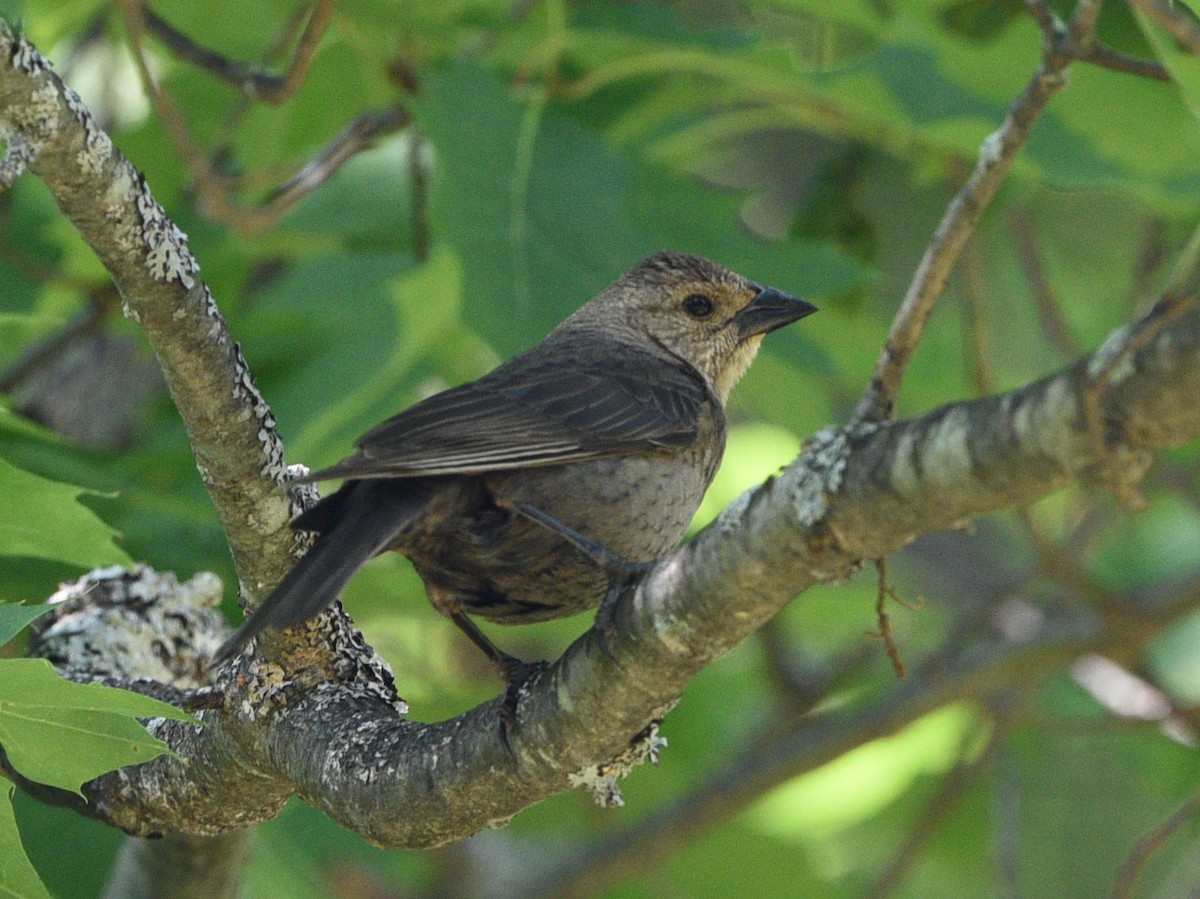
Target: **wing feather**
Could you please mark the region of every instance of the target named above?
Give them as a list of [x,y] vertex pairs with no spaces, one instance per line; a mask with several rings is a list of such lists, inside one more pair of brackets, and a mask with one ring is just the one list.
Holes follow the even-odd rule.
[[[599,347],[594,340],[548,344],[515,358],[479,380],[432,396],[378,425],[356,442],[357,452],[329,468],[312,474],[305,480],[468,474],[589,459],[608,455],[686,446],[696,440],[705,406],[720,414],[718,402],[699,374],[685,364],[630,345],[613,342]],[[548,363],[546,350],[551,349],[553,364]]]

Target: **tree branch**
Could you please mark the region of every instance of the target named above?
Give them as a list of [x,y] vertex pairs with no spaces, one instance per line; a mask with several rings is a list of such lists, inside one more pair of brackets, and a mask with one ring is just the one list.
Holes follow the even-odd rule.
[[[786,472],[736,502],[692,542],[659,565],[616,609],[617,630],[604,653],[589,632],[530,684],[520,708],[513,759],[498,741],[498,700],[450,721],[425,726],[401,719],[396,706],[352,683],[280,682],[280,667],[260,660],[244,661],[231,702],[203,731],[168,721],[155,731],[190,761],[186,778],[177,761],[166,758],[100,778],[89,786],[112,821],[135,830],[218,832],[270,813],[254,795],[291,789],[380,846],[435,846],[502,822],[532,803],[581,783],[610,790],[600,764],[629,750],[629,734],[643,734],[698,671],[726,653],[814,581],[839,579],[860,560],[885,555],[925,531],[949,527],[985,512],[1017,506],[1093,475],[1096,447],[1082,410],[1090,366],[1107,351],[1010,394],[953,404],[921,418],[847,432],[823,431]],[[1134,460],[1148,450],[1179,444],[1200,434],[1200,316],[1193,310],[1140,347],[1106,384],[1102,408],[1110,436]]]
[[183,159],[203,201],[202,206],[207,215],[229,224],[245,236],[268,229],[353,157],[373,145],[376,138],[408,124],[408,114],[396,105],[358,115],[331,143],[255,207],[239,206],[231,197],[230,180],[198,146],[177,106],[151,72],[143,39],[146,30],[154,30],[174,52],[240,85],[246,99],[278,103],[285,101],[301,85],[338,0],[316,0],[286,76],[279,78],[225,59],[194,44],[151,13],[140,0],[119,0],[134,60],[147,93],[170,138]]
[[1166,0],[1126,0],[1138,12],[1163,29],[1186,51],[1196,56],[1200,56],[1200,25],[1186,8],[1182,8]]
[[[1124,329],[1096,356],[1006,395],[952,404],[916,420],[825,430],[810,442],[799,460],[777,477],[739,499],[693,542],[665,560],[615,610],[616,631],[603,651],[589,631],[527,686],[509,756],[498,738],[498,699],[447,722],[424,725],[405,720],[387,669],[335,611],[267,646],[265,657],[244,657],[221,678],[222,709],[202,712],[207,727],[156,721],[151,728],[188,762],[168,757],[103,776],[87,785],[89,812],[132,833],[220,834],[270,818],[293,791],[381,846],[416,847],[444,844],[501,822],[547,796],[584,784],[609,803],[617,800],[615,776],[656,751],[655,724],[698,671],[729,651],[813,582],[843,579],[865,558],[882,557],[925,531],[950,527],[988,511],[1021,506],[1071,483],[1095,481],[1115,453],[1140,473],[1152,450],[1177,445],[1200,435],[1200,316],[1192,307],[1153,330]],[[244,590],[253,596],[271,584],[290,563],[289,505],[276,488],[284,469],[274,424],[179,232],[79,103],[29,44],[0,28],[0,126],[11,156],[40,176],[109,270],[156,349],[195,447],[197,461],[227,531]],[[1104,424],[1100,445],[1083,408],[1093,402]],[[80,586],[71,601],[86,610],[99,591]],[[87,656],[63,665],[86,673]],[[188,650],[203,657],[205,642]]]
[[308,14],[303,32],[296,44],[291,61],[282,76],[271,73],[258,66],[231,59],[199,44],[187,35],[177,30],[143,3],[138,3],[146,29],[153,33],[176,57],[192,63],[231,84],[252,100],[261,100],[273,105],[279,105],[287,101],[302,85],[321,39],[331,20],[338,0],[316,0]]
[[892,416],[903,376],[950,274],[979,219],[1000,188],[1033,127],[1055,93],[1064,86],[1066,70],[1090,48],[1100,0],[1078,0],[1070,27],[1064,28],[1043,4],[1029,0],[1028,4],[1044,33],[1043,58],[1022,93],[1014,100],[1001,127],[983,140],[974,171],[950,204],[920,262],[891,327],[868,388],[853,416],[856,421],[879,422]]
[[46,184],[63,212],[102,261],[122,295],[125,314],[139,323],[154,349],[187,430],[198,467],[221,518],[242,586],[252,596],[273,584],[292,563],[291,506],[277,488],[283,474],[283,454],[270,411],[260,395],[238,346],[232,339],[210,292],[199,278],[199,266],[187,247],[186,236],[169,220],[137,170],[113,147],[74,91],[62,84],[45,59],[23,38],[15,38],[0,21],[0,134],[7,145],[6,158],[16,152]]

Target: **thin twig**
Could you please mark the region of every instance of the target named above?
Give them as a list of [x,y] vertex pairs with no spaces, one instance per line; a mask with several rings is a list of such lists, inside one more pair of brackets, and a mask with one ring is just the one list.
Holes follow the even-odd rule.
[[[893,323],[868,389],[854,415],[856,421],[881,421],[894,415],[897,394],[907,367],[920,340],[933,307],[942,294],[948,278],[978,220],[999,189],[1034,125],[1055,93],[1065,85],[1065,71],[1089,46],[1100,0],[1079,0],[1069,28],[1061,30],[1053,19],[1044,30],[1044,55],[1028,85],[1011,105],[1003,125],[983,141],[974,171],[950,204],[929,245]],[[1041,25],[1043,4],[1031,1],[1030,6]]]
[[990,335],[984,313],[984,281],[982,269],[982,257],[977,236],[972,235],[965,246],[962,273],[962,290],[965,314],[964,325],[967,332],[967,344],[970,348],[973,379],[978,395],[988,395],[994,391],[995,379],[991,362],[992,356]]
[[1146,60],[1130,56],[1097,42],[1091,48],[1082,58],[1082,61],[1091,63],[1110,70],[1164,82],[1169,82],[1173,80],[1169,72],[1162,63],[1152,60]]
[[410,120],[406,111],[398,107],[389,107],[384,109],[366,112],[359,115],[317,156],[295,175],[279,187],[256,208],[242,211],[241,220],[243,226],[258,231],[266,228],[331,177],[351,158],[371,146],[379,135],[389,133],[407,125]]
[[1032,216],[1026,210],[1014,214],[1011,225],[1011,232],[1027,281],[1044,329],[1050,340],[1063,358],[1068,360],[1078,358],[1081,354],[1080,348],[1072,335],[1060,308],[1057,296],[1049,283]]
[[1170,34],[1173,39],[1185,50],[1195,56],[1200,56],[1200,26],[1184,5],[1161,0],[1128,0],[1130,6]]
[[[238,128],[254,104],[254,99],[243,92],[224,120],[214,140],[214,149],[211,155],[216,166],[218,160],[231,155],[231,147]],[[285,25],[276,36],[274,42],[266,49],[259,63],[259,67],[277,65],[287,52],[287,48],[295,43],[307,17],[303,7],[297,7]]]
[[[376,137],[406,125],[409,119],[406,112],[397,107],[361,113],[326,148],[257,206],[247,208],[239,206],[232,199],[233,180],[220,173],[195,142],[179,110],[151,74],[146,57],[143,37],[147,29],[144,9],[138,0],[119,0],[126,25],[135,62],[144,85],[172,143],[185,161],[190,177],[202,199],[202,210],[212,219],[226,223],[244,235],[260,232],[274,224],[302,199],[326,181],[351,158],[371,145]],[[324,4],[315,9],[306,31],[306,38],[313,29],[318,13],[328,14]],[[298,70],[294,61],[288,74]]]
[[1200,815],[1200,791],[1197,791],[1174,813],[1144,836],[1137,841],[1118,871],[1112,895],[1113,899],[1127,899],[1131,896],[1144,867],[1182,827]]
[[1153,216],[1146,224],[1139,249],[1137,260],[1132,279],[1134,297],[1148,297],[1155,293],[1155,280],[1165,263],[1167,254],[1167,239],[1163,220]]
[[[1170,74],[1160,62],[1133,57],[1115,50],[1093,38],[1088,45],[1082,48],[1078,59],[1118,72],[1164,81],[1172,80]],[[1045,0],[1026,0],[1026,6],[1045,35],[1059,34],[1065,32],[1066,28]]]
[[1018,514],[1025,523],[1035,557],[1038,571],[1044,576],[1075,598],[1086,598],[1091,606],[1104,609],[1119,607],[1122,597],[1106,588],[1092,577],[1078,559],[1084,550],[1082,544],[1091,536],[1080,528],[1067,539],[1079,549],[1071,553],[1060,543],[1049,537],[1028,509],[1022,509]]
[[1061,22],[1045,0],[1026,0],[1026,7],[1044,33],[1049,34],[1064,28]]
[[338,0],[316,0],[287,70],[281,76],[268,72],[258,66],[231,59],[197,43],[191,38],[176,29],[143,4],[140,4],[146,29],[161,41],[176,57],[198,66],[213,75],[237,87],[247,98],[263,101],[273,105],[280,105],[292,96],[304,81],[320,41],[332,18]]
[[170,140],[185,162],[191,180],[201,195],[210,202],[209,214],[221,219],[230,212],[221,176],[214,170],[193,139],[178,109],[153,76],[146,55],[144,39],[147,26],[144,9],[139,0],[118,0],[135,64],[146,92]]
[[891,629],[890,617],[886,611],[886,603],[889,598],[910,609],[919,609],[924,603],[920,598],[916,603],[911,603],[903,599],[887,579],[886,559],[881,557],[874,560],[878,573],[878,586],[875,610],[877,619],[878,630],[868,634],[881,640],[898,678],[903,679],[907,676],[906,667]]

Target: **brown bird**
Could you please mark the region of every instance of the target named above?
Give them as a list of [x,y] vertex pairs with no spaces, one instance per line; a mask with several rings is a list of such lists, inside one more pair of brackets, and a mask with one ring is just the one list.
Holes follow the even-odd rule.
[[542,342],[475,381],[430,397],[380,424],[359,439],[349,458],[300,480],[347,479],[340,489],[294,519],[293,528],[319,533],[317,541],[218,652],[216,662],[226,659],[265,628],[297,627],[332,602],[359,567],[384,550],[400,551],[413,562],[433,606],[463,630],[514,683],[525,667],[493,645],[467,615],[507,624],[522,624],[573,614],[601,605],[622,570],[652,562],[678,545],[723,456],[726,432],[723,408],[730,391],[754,359],[764,334],[816,311],[815,307],[696,256],[662,251],[650,256],[571,315]]

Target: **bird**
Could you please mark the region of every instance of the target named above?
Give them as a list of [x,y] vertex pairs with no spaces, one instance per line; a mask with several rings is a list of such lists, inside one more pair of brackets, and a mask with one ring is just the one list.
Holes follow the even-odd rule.
[[311,547],[214,655],[213,665],[226,661],[263,630],[298,627],[333,602],[356,571],[374,556],[393,549],[408,557],[425,584],[428,599],[489,657],[512,687],[528,671],[526,664],[499,649],[474,623],[473,616],[512,626],[604,608],[622,574],[648,566],[678,546],[716,471],[726,444],[725,404],[731,390],[750,366],[765,334],[817,311],[811,303],[756,283],[700,256],[662,250],[641,261],[564,320],[541,343],[503,363],[477,380],[433,395],[387,419],[356,440],[354,452],[330,467],[294,479],[302,483],[341,479],[341,487],[295,518],[291,527],[318,535]]

